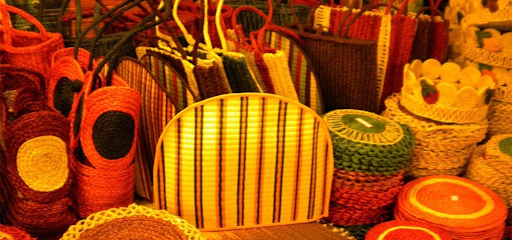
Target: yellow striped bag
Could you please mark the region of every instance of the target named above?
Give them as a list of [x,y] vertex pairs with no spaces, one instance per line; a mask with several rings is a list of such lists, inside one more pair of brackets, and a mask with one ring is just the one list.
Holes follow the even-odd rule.
[[330,134],[323,120],[311,109],[293,100],[278,95],[259,93],[242,93],[221,95],[194,104],[177,114],[166,127],[159,140],[155,157],[154,178],[155,205],[157,209],[166,209],[171,213],[184,219],[203,231],[243,228],[308,222],[315,221],[327,216],[333,173],[333,155]]

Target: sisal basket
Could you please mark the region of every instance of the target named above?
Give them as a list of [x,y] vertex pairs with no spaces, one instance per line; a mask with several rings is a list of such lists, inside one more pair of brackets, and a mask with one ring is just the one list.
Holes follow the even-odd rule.
[[449,240],[453,239],[449,235],[442,230],[426,222],[416,221],[394,220],[378,224],[369,230],[365,237],[365,240],[413,240],[426,239]]
[[80,92],[83,85],[82,80],[83,82],[84,76],[83,71],[78,61],[70,57],[61,57],[54,63],[52,63],[51,72],[51,77],[49,78],[48,89],[48,105],[54,108],[66,117],[68,117],[77,92]]
[[166,239],[189,240],[200,240],[205,239],[197,229],[182,219],[170,214],[166,211],[162,210],[156,210],[146,207],[132,204],[127,207],[113,208],[95,213],[90,215],[86,218],[71,226],[66,233],[62,236],[61,240],[101,240],[114,239],[118,240],[123,239],[145,239],[149,240]]
[[512,113],[512,88],[505,86],[496,88],[495,94],[492,100],[489,105],[489,110],[487,116],[489,121],[489,125],[488,138],[501,134],[512,134],[512,122],[509,117]]
[[382,174],[387,175],[399,172],[407,167],[414,144],[414,139],[412,133],[408,127],[397,123],[374,113],[358,110],[346,109],[348,110],[336,110],[326,113],[323,117],[329,128],[333,143],[335,163],[335,167],[350,172],[359,172],[369,174]]
[[1,239],[10,240],[35,240],[35,239],[25,232],[15,227],[3,225],[0,225],[0,237]]
[[411,129],[415,138],[415,144],[411,158],[411,162],[407,169],[405,174],[409,176],[416,177],[444,174],[451,175],[458,175],[464,172],[465,167],[476,144],[483,140],[487,131],[488,122],[485,120],[477,123],[461,124],[450,124],[433,121],[425,118],[419,117],[402,107],[399,102],[400,96],[396,94],[388,98],[385,103],[387,108],[381,115],[399,123],[408,125]]
[[311,109],[297,102],[277,95],[256,93],[222,95],[202,101],[190,106],[176,115],[166,127],[159,140],[155,160],[154,177],[155,207],[161,209],[165,209],[183,218],[203,231],[234,229],[311,222],[327,216],[333,169],[332,146],[328,131],[322,119]]

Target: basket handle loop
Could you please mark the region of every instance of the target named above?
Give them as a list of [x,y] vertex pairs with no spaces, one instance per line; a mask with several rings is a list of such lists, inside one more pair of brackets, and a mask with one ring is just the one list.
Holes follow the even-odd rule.
[[12,46],[12,40],[11,33],[13,28],[10,19],[10,13],[16,14],[23,18],[35,26],[38,30],[41,37],[44,41],[48,39],[47,33],[44,27],[36,18],[24,11],[18,8],[2,3],[0,3],[0,11],[2,23],[2,27],[4,32],[3,36],[5,45]]

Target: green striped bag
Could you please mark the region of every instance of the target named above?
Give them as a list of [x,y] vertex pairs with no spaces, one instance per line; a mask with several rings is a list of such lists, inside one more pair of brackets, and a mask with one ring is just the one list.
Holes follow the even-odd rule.
[[152,191],[152,174],[153,162],[159,137],[167,124],[176,113],[176,108],[171,95],[165,89],[164,85],[148,70],[135,59],[127,57],[121,59],[117,67],[117,74],[132,88],[141,93],[142,104],[140,113],[139,134],[135,156],[136,169],[135,188],[136,194],[151,201],[153,196]]
[[190,89],[184,77],[176,70],[164,59],[160,56],[152,52],[148,52],[139,59],[143,66],[150,70],[153,74],[163,85],[166,90],[170,95],[172,100],[175,104],[177,112],[182,110],[196,101],[199,97],[194,95]]
[[308,107],[288,98],[272,94],[258,93],[233,93],[210,98],[190,106],[176,115],[166,127],[158,143],[155,159],[154,178],[155,208],[166,209],[171,213],[183,218],[203,231],[244,228],[308,222],[315,221],[327,216],[333,173],[333,153],[331,140],[328,129],[321,117]]
[[266,31],[266,42],[270,44],[271,47],[281,50],[287,55],[292,79],[300,102],[316,111],[319,114],[323,114],[324,109],[320,89],[317,83],[317,78],[313,68],[300,46],[293,40],[276,31]]

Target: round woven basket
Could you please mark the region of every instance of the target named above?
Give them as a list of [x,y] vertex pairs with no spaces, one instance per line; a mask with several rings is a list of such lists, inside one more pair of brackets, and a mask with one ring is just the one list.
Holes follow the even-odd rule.
[[370,174],[389,174],[396,173],[408,166],[414,143],[414,139],[411,130],[407,126],[399,124],[376,114],[360,110],[349,110],[336,110],[326,113],[323,117],[329,128],[333,142],[335,163],[335,167],[343,170],[359,172]]
[[461,124],[450,124],[438,122],[417,116],[405,109],[398,103],[400,98],[398,93],[385,100],[386,109],[381,115],[399,123],[408,125],[411,129],[414,135],[415,143],[410,163],[405,173],[406,176],[418,177],[434,175],[458,175],[463,173],[470,157],[477,144],[485,138],[488,124],[486,120],[477,123]]
[[51,72],[48,87],[48,105],[54,108],[67,117],[69,116],[76,93],[81,91],[83,84],[84,74],[78,61],[70,57],[61,57],[54,63],[52,63]]
[[411,94],[401,94],[400,104],[405,108],[416,115],[436,121],[447,123],[457,123],[461,124],[468,123],[476,123],[484,120],[487,114],[488,110],[488,106],[486,105],[480,108],[466,109],[453,108],[445,107],[440,107],[436,105],[427,103],[415,97]]
[[487,134],[489,138],[496,135],[503,134],[512,134],[512,123],[509,119],[512,114],[512,102],[508,102],[496,100],[491,100],[489,111],[487,116],[489,123],[489,130]]
[[454,239],[500,239],[503,235],[508,211],[505,204],[502,199],[491,190],[473,181],[460,177],[445,175],[438,175],[419,178],[407,183],[399,194],[395,208],[394,214],[396,220],[426,221],[433,225],[442,229]]
[[392,221],[384,222],[377,225],[370,229],[366,235],[364,240],[425,240],[429,239],[444,240],[451,240],[450,236],[442,230],[428,223],[424,222],[414,221],[394,220]]
[[35,240],[35,238],[32,238],[30,235],[23,231],[15,227],[10,226],[0,225],[0,239],[7,240]]
[[485,146],[480,146],[475,149],[473,153],[465,174],[465,177],[469,179],[479,183],[487,187],[492,190],[502,198],[509,207],[512,206],[512,192],[510,189],[512,185],[512,173],[504,174],[497,172],[497,170],[489,164],[490,161],[484,156],[485,152]]
[[133,204],[127,207],[115,208],[95,213],[82,220],[70,227],[66,233],[62,236],[61,240],[109,240],[134,239],[157,240],[165,239],[200,240],[205,239],[197,229],[182,219],[171,214],[164,210],[156,210],[143,206]]

